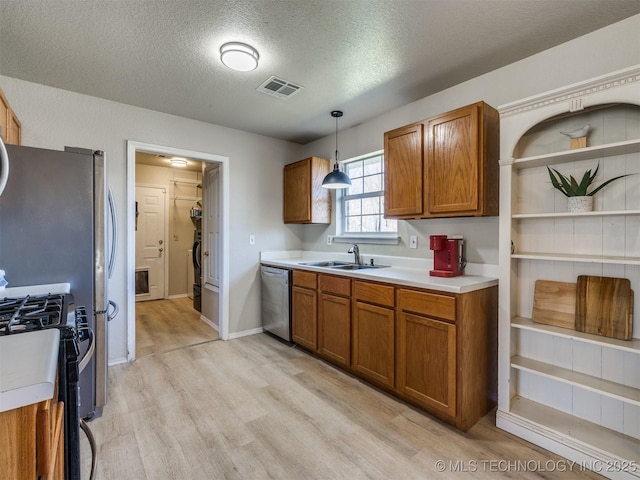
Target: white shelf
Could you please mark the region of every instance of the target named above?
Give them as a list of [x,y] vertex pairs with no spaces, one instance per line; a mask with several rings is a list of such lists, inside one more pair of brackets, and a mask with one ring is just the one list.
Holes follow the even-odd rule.
[[512,357],[511,362],[512,368],[525,371],[539,375],[593,392],[628,403],[640,406],[640,389],[635,388],[610,381],[557,366],[524,357],[517,355]]
[[582,342],[628,352],[640,355],[640,339],[636,338],[629,340],[625,340],[579,332],[575,330],[537,323],[534,323],[531,319],[523,317],[513,317],[511,324],[512,328],[515,328],[532,331],[558,337],[566,338]]
[[640,152],[640,139],[636,139],[614,143],[600,145],[578,149],[516,159],[512,163],[513,168],[518,169],[560,164],[575,161],[586,160],[611,156],[621,155]]
[[547,213],[520,213],[511,215],[513,219],[533,219],[556,218],[594,217],[621,216],[640,215],[640,210],[618,210],[614,211],[602,211],[580,212],[569,212]]
[[566,254],[547,253],[527,252],[519,252],[521,253],[512,254],[510,258],[517,259],[544,260],[552,261],[571,262],[588,263],[611,264],[636,265],[640,265],[640,257],[605,256],[601,255]]
[[185,184],[194,185],[200,188],[201,188],[201,183],[199,180],[189,179],[179,178],[175,178],[172,180],[174,184]]
[[173,198],[175,202],[176,201],[179,200],[184,200],[196,202],[200,202],[202,199],[201,197],[191,196],[177,195]]
[[[581,451],[588,450],[591,454],[603,457],[610,457],[624,461],[629,461],[633,463],[628,469],[628,473],[640,477],[640,440],[628,436],[558,410],[521,397],[517,396],[511,399],[510,414],[527,420],[531,429],[548,437],[552,437],[563,443],[567,443],[576,450]],[[609,474],[614,472],[599,472]]]

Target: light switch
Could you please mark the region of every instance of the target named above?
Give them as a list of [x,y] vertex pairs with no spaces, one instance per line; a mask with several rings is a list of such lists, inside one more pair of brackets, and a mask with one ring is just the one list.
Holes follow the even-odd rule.
[[413,249],[416,249],[417,247],[417,236],[413,235],[411,235],[409,241],[409,247]]
[[255,235],[249,235],[249,245],[255,245]]

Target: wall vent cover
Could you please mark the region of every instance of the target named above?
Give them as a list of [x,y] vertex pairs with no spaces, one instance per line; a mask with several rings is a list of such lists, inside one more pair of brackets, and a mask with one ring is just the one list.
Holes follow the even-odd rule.
[[282,99],[288,99],[301,91],[304,87],[274,76],[271,76],[255,90]]

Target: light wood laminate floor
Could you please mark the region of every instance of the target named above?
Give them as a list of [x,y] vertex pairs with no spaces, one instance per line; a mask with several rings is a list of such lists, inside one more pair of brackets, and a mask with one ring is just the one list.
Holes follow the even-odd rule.
[[[467,433],[463,433],[391,397],[297,349],[289,347],[264,333],[227,341],[210,342],[138,359],[133,363],[109,368],[109,399],[102,416],[89,423],[99,446],[98,479],[128,480],[295,479],[306,480],[494,478],[547,479],[601,478],[590,472],[581,471],[577,464],[570,472],[570,462],[495,428],[493,414],[487,415]],[[89,462],[87,441],[82,438],[83,480],[88,478]]]
[[136,358],[190,346],[219,339],[218,333],[210,326],[200,319],[200,313],[193,308],[193,300],[187,297],[166,300],[154,300],[135,303],[136,313]]

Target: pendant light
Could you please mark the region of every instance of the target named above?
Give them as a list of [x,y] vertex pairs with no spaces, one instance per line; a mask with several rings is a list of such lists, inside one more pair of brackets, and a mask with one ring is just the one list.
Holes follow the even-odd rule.
[[339,167],[338,140],[338,118],[344,115],[342,111],[332,111],[330,115],[336,119],[336,142],[335,159],[334,170],[325,177],[322,183],[322,187],[330,189],[337,189],[346,188],[351,185],[351,181],[348,175],[341,171]]

